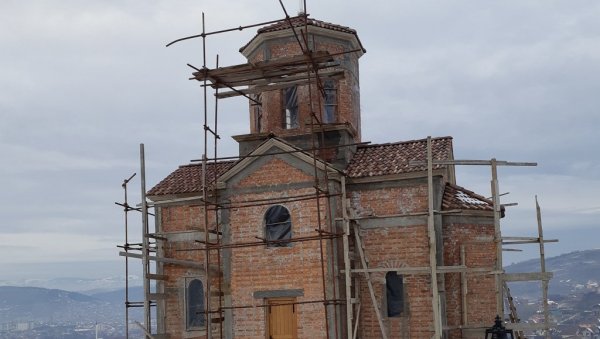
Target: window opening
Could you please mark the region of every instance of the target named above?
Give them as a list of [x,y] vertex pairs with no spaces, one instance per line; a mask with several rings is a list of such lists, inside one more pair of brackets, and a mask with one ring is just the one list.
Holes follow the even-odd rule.
[[335,80],[328,79],[323,82],[324,94],[325,94],[323,102],[324,103],[323,112],[324,112],[323,121],[325,123],[331,123],[335,121],[335,116],[337,112],[337,88]]
[[291,229],[291,217],[289,211],[283,205],[277,205],[269,207],[265,214],[265,233],[267,241],[277,241],[279,242],[267,244],[270,247],[285,247],[290,246],[290,242],[282,241],[291,239],[292,234]]
[[283,91],[284,105],[284,128],[289,129],[298,128],[298,111],[297,90],[297,86],[294,86],[287,88]]
[[203,328],[205,325],[205,309],[204,290],[202,281],[198,279],[193,279],[188,282],[186,293],[186,329],[190,330]]
[[387,272],[385,277],[386,281],[386,292],[387,314],[388,317],[399,317],[404,311],[403,279],[402,275],[398,275],[396,271],[390,271],[392,272]]
[[[262,111],[262,106],[253,101],[251,101],[251,105],[253,108],[253,114],[255,131],[258,133],[262,132],[261,131]],[[259,93],[251,96],[255,101],[263,103],[262,102],[262,95],[263,94]]]

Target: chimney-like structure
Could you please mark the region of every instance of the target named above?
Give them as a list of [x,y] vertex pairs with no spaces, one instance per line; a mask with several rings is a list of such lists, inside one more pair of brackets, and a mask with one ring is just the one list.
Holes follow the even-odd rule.
[[[250,134],[233,137],[240,143],[240,154],[246,154],[268,137],[275,135],[301,148],[311,148],[311,131],[324,132],[325,140],[319,140],[319,146],[328,148],[319,154],[322,159],[344,166],[352,149],[346,148],[335,149],[335,146],[360,142],[361,138],[360,96],[359,77],[359,59],[365,51],[354,29],[309,18],[305,21],[304,16],[290,19],[294,30],[290,26],[290,22],[285,20],[259,29],[256,36],[239,50],[250,63],[275,60],[279,58],[302,55],[303,51],[296,36],[304,43],[305,34],[300,31],[307,30],[308,49],[314,52],[328,51],[339,65],[320,71],[323,91],[319,91],[317,85],[294,85],[284,88],[263,92],[255,95],[254,99],[263,105],[250,102]],[[315,112],[322,124],[318,126],[311,126],[311,112]]]

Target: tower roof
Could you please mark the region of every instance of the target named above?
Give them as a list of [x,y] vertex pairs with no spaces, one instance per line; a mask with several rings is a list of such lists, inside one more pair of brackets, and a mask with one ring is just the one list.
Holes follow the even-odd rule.
[[298,28],[302,28],[306,25],[317,29],[324,29],[340,33],[353,35],[355,37],[359,47],[364,54],[366,51],[357,35],[357,31],[349,27],[323,21],[306,17],[302,15],[302,16],[293,17],[288,19],[284,19],[278,22],[263,27],[257,30],[257,34],[246,44],[239,49],[240,52],[244,54],[244,51],[260,36],[270,33],[274,33],[284,31],[291,27]]
[[[303,27],[305,24],[305,18],[301,16],[297,17],[294,17],[289,20],[283,20],[273,24],[258,29],[257,33],[263,33],[277,31],[287,29],[290,27],[289,22],[291,22],[294,27]],[[347,33],[353,34],[357,34],[356,30],[349,27],[318,20],[311,18],[306,18],[306,24],[312,26],[324,28]]]

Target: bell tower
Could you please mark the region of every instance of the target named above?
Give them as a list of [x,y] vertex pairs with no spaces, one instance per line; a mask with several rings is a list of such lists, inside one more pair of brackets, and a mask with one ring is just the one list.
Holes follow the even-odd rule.
[[[267,138],[274,135],[301,148],[310,148],[311,133],[316,131],[325,135],[325,144],[319,147],[334,148],[339,145],[356,143],[361,141],[360,91],[359,82],[359,59],[366,51],[363,47],[355,30],[347,27],[300,16],[281,21],[259,29],[256,34],[240,51],[251,64],[273,62],[295,56],[301,57],[307,49],[316,53],[329,54],[333,61],[329,67],[318,71],[319,78],[317,82],[313,72],[310,88],[306,81],[308,74],[293,75],[299,82],[289,81],[287,85],[252,95],[249,108],[250,134],[233,136],[240,144],[240,154],[246,154]],[[342,165],[348,157],[337,150],[334,154],[320,154],[324,160]],[[311,115],[313,111],[321,123],[311,127]]]

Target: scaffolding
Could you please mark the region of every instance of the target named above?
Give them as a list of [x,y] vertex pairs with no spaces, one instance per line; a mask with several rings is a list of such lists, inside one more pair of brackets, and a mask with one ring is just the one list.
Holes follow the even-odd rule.
[[[325,95],[323,83],[325,79],[338,79],[344,76],[344,70],[336,70],[338,56],[361,51],[351,50],[336,54],[313,50],[309,43],[308,18],[304,1],[304,11],[297,16],[290,17],[283,3],[279,0],[285,18],[210,32],[206,32],[204,12],[202,16],[202,33],[175,40],[166,46],[189,39],[202,38],[202,67],[187,65],[195,70],[191,79],[200,82],[203,95],[203,115],[204,145],[201,159],[191,161],[201,163],[201,197],[182,198],[150,203],[146,197],[146,186],[144,145],[140,144],[141,192],[141,203],[138,208],[128,205],[127,185],[136,174],[123,181],[124,203],[116,203],[125,209],[125,242],[119,255],[125,256],[126,287],[125,304],[126,312],[125,321],[129,325],[129,307],[144,308],[144,323],[139,325],[150,339],[167,335],[153,323],[153,310],[166,299],[161,282],[168,278],[162,274],[164,263],[196,268],[205,271],[205,338],[223,338],[226,317],[239,309],[272,307],[264,303],[241,305],[223,302],[222,251],[250,247],[272,245],[281,242],[318,242],[322,292],[321,299],[279,304],[290,305],[322,304],[325,316],[326,338],[357,337],[361,307],[356,277],[362,275],[367,284],[369,295],[379,325],[382,338],[388,338],[371,279],[371,274],[384,269],[370,267],[360,231],[362,217],[357,215],[348,204],[345,175],[320,159],[322,152],[328,148],[344,148],[368,144],[361,142],[326,147],[321,97]],[[536,199],[538,218],[538,237],[532,238],[502,237],[500,230],[501,205],[496,166],[535,166],[535,163],[518,163],[495,160],[433,160],[431,139],[427,138],[427,161],[410,163],[414,165],[426,165],[427,171],[428,211],[410,214],[426,216],[429,245],[429,267],[391,267],[384,270],[404,274],[429,276],[431,281],[431,303],[434,338],[440,339],[448,328],[442,321],[439,281],[443,284],[445,273],[460,273],[463,291],[463,311],[461,328],[469,328],[466,299],[467,289],[466,278],[468,274],[494,274],[496,281],[496,311],[504,319],[504,295],[509,304],[511,327],[519,332],[532,327],[520,323],[506,281],[542,280],[545,323],[536,327],[545,330],[549,339],[549,322],[547,302],[548,281],[552,275],[545,270],[544,243],[554,241],[543,239],[540,209]],[[456,266],[438,265],[436,239],[438,235],[434,223],[434,216],[457,211],[435,211],[434,206],[433,165],[490,165],[492,172],[491,186],[494,220],[494,239],[497,260],[495,267],[471,268],[466,266],[464,245],[461,248],[461,264]],[[231,157],[219,157],[218,103],[220,99],[243,95],[255,105],[263,105],[255,94],[285,88],[294,85],[307,85],[310,111],[310,147]],[[219,200],[219,165],[226,160],[241,160],[281,154],[300,154],[312,160],[314,193],[252,200],[239,203]],[[316,208],[317,224],[312,234],[281,241],[260,238],[248,242],[224,242],[220,211],[283,203],[295,201],[311,201]],[[207,67],[206,40],[209,36],[287,21],[302,54],[277,59],[224,67],[219,66],[219,55],[212,70]],[[160,248],[168,239],[155,228],[151,230],[149,216],[154,216],[150,209],[166,204],[187,202],[199,204],[202,210],[201,227],[203,239],[195,241],[195,246],[176,251],[198,251],[203,253],[203,262],[164,257]],[[502,265],[502,244],[513,245],[523,243],[538,243],[540,248],[541,273],[505,274]],[[144,279],[144,301],[129,301],[129,257],[142,260]],[[128,213],[132,211],[142,212],[142,243],[128,243]],[[333,254],[341,238],[343,269],[334,270],[337,264]],[[332,198],[338,198],[341,203],[341,218],[335,219],[332,204]],[[215,103],[211,117],[208,105],[208,87],[214,90]],[[334,271],[341,272],[342,280],[326,279]],[[339,183],[339,191],[332,190],[334,180]],[[299,20],[304,22],[303,27],[291,23]],[[337,220],[341,222],[341,231],[336,225]],[[317,102],[313,98],[313,91],[317,96]]]

